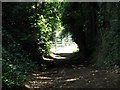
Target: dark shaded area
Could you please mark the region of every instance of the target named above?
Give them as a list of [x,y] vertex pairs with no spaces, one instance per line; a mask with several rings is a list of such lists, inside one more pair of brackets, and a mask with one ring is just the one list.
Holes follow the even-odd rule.
[[[95,48],[96,41],[97,39],[96,40],[97,31],[96,26],[97,28],[96,23],[96,17],[97,19],[96,15],[99,8],[98,4],[96,3],[80,3],[77,2],[73,3],[68,3],[68,5],[67,5],[65,10],[63,14],[63,22],[68,31],[72,33],[73,39],[78,45],[80,50],[81,56],[88,58],[94,50]],[[89,9],[89,10],[86,9],[90,8]]]
[[[12,35],[12,36],[17,43],[21,43],[20,44],[25,51],[29,54],[30,54],[30,58],[31,58],[36,61],[38,61],[38,63],[41,63],[42,61],[42,51],[39,51],[38,48],[39,47],[37,43],[36,32],[35,28],[36,30],[37,28],[32,27],[31,23],[33,23],[36,21],[32,21],[28,18],[32,15],[37,11],[32,10],[31,7],[33,5],[37,3],[4,3],[1,5],[3,5],[2,9],[2,13],[3,17],[2,15],[3,23],[2,21],[3,30],[6,30],[4,31],[9,33],[8,34]],[[3,47],[6,47],[7,46],[7,42],[3,42]],[[3,35],[3,41],[6,41],[4,37]],[[37,19],[37,17],[33,18],[36,19]]]
[[[120,23],[118,17],[119,19],[119,14],[118,8],[120,8],[119,3],[103,3],[93,2],[87,3],[75,2],[73,3],[67,3],[65,7],[65,11],[63,12],[63,16],[62,21],[63,19],[63,24],[65,27],[66,28],[64,32],[69,32],[72,34],[73,38],[73,39],[77,44],[79,47],[80,53],[80,57],[82,57],[89,61],[91,60],[95,63],[98,62],[98,64],[106,62],[104,63],[106,63],[105,67],[108,63],[109,64],[108,67],[112,65],[115,65],[115,62],[113,62],[119,60],[119,56],[117,56],[119,53],[117,47],[119,47],[118,43],[119,41],[119,33],[115,30],[119,30],[120,27],[117,25]],[[114,43],[112,42],[116,43],[117,46],[113,46],[107,43]],[[118,37],[116,40],[112,38]],[[112,51],[113,48],[117,48],[114,50]],[[116,53],[116,55],[114,52],[113,51],[117,52]],[[117,62],[116,64],[119,65]],[[114,54],[113,56],[113,52]],[[95,62],[94,60],[95,58]],[[112,58],[109,58],[110,57]]]

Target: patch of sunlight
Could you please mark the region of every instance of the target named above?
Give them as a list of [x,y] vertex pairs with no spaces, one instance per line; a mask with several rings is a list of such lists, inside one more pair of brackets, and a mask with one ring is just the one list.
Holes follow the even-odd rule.
[[[49,84],[47,83],[52,84],[52,81],[30,81],[28,82],[32,85],[38,85],[47,84]],[[27,85],[26,85],[27,87],[29,86]]]
[[30,84],[37,84],[39,82],[35,81],[29,81]]
[[34,76],[39,76],[41,74],[31,74]]
[[28,88],[32,88],[30,86],[26,84],[25,87]]
[[73,79],[70,79],[64,80],[68,82],[79,80],[79,78],[71,78]]
[[[66,59],[67,57],[56,55],[52,53],[49,55],[53,57],[53,58],[60,59]],[[54,53],[55,53],[55,52],[54,51]]]
[[72,35],[70,33],[66,34],[67,35],[63,38],[60,38],[62,31],[57,31],[54,38],[53,43],[52,45],[51,43],[51,47],[50,51],[54,53],[72,53],[78,51],[79,51],[78,46],[72,39]]
[[55,47],[55,44],[50,50],[55,53],[71,53],[79,51],[77,44],[75,42],[69,43],[66,42],[65,44],[61,44],[60,46],[60,43],[58,47],[57,43]]
[[39,88],[41,88],[37,86],[33,87],[37,89]]
[[42,84],[47,84],[49,82],[45,81],[43,82],[38,82]]
[[40,76],[35,78],[39,79],[52,79],[50,77],[46,77],[45,77]]
[[48,74],[50,72],[42,72],[42,74]]
[[43,74],[48,74],[50,72],[42,72],[40,73],[32,73],[33,76],[39,76]]

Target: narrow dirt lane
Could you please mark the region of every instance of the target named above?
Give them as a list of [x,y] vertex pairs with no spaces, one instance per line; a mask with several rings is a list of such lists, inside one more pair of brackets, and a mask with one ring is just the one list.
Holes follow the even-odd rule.
[[[63,54],[53,54],[53,61],[48,61],[48,65],[49,65],[48,69],[46,71],[42,72],[38,70],[39,71],[34,71],[30,76],[29,74],[27,81],[25,83],[25,87],[28,89],[33,90],[39,88],[39,89],[42,88],[120,88],[120,68],[118,68],[106,70],[99,69],[99,70],[89,66],[86,66],[85,63],[80,65],[79,64],[78,59],[76,59],[76,54],[67,54],[61,53]],[[65,57],[65,59],[64,60],[60,57]],[[71,58],[73,59],[69,59],[69,57]],[[81,60],[80,58],[79,60]]]
[[[47,63],[48,67],[48,69],[46,71],[42,72],[38,70],[39,71],[33,71],[33,74],[32,72],[30,76],[29,74],[27,81],[25,83],[25,87],[28,89],[32,90],[36,89],[51,88],[120,88],[120,68],[109,69],[109,70],[96,69],[92,67],[88,66],[87,65],[88,62],[83,63],[82,64],[81,59],[82,58],[78,57],[77,53],[55,53],[51,54],[52,59],[49,59],[45,58],[45,63]],[[81,65],[78,64],[80,64],[81,62]]]
[[68,68],[62,67],[58,68],[54,68],[50,70],[44,71],[46,72],[35,71],[30,75],[29,75],[28,79],[25,84],[25,87],[31,90],[33,90],[39,88],[120,88],[120,69],[104,70],[99,70],[88,67],[80,66],[73,66]]

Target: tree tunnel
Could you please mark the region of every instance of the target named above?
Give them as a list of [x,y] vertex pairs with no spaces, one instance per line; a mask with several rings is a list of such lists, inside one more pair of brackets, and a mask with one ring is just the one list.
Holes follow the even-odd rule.
[[[53,5],[55,5],[59,4],[60,5],[59,9],[56,5],[55,8],[58,10],[55,10],[56,17],[51,13],[51,15],[46,18],[46,15],[42,15],[39,17],[41,20],[41,23],[38,19],[38,22],[36,23],[40,23],[43,24],[41,27],[42,30],[39,32],[37,33],[41,33],[41,37],[40,43],[42,39],[45,44],[45,47],[44,52],[47,54],[49,54],[48,57],[50,56],[53,56],[53,52],[54,54],[63,53],[70,53],[72,48],[73,47],[70,47],[63,45],[63,42],[65,38],[61,38],[68,35],[66,34],[70,33],[71,35],[71,41],[72,41],[75,43],[70,45],[76,46],[73,48],[77,48],[78,50],[77,54],[81,60],[81,61],[85,62],[83,61],[90,60],[88,59],[95,49],[96,41],[96,34],[97,36],[96,26],[97,22],[96,24],[97,12],[99,7],[98,7],[97,3],[82,3],[76,2],[78,3],[73,2],[75,3],[58,3]],[[43,3],[44,8],[46,7],[46,12],[46,13],[50,13],[49,11],[50,9],[47,11],[47,10],[49,6],[46,6],[46,5],[46,3]],[[47,23],[49,28],[48,29],[45,23],[44,25],[42,22]],[[48,22],[53,22],[53,21],[57,23],[50,23]],[[67,50],[63,48],[65,48],[70,48]],[[50,26],[50,25],[55,25],[51,27]],[[55,17],[53,18],[52,18],[53,16]],[[61,34],[58,33],[61,32]],[[68,38],[66,39],[70,40]],[[59,15],[58,13],[59,10]],[[55,55],[58,56],[60,55]],[[53,4],[52,2],[51,4]],[[88,9],[89,7],[89,11]],[[51,54],[52,51],[52,55]],[[70,41],[68,42],[69,43]],[[67,52],[68,51],[70,52]]]
[[[65,11],[63,13],[63,18],[62,18],[64,26],[69,30],[66,31],[71,32],[73,40],[75,41],[79,48],[80,54],[81,57],[84,58],[88,58],[94,49],[95,44],[96,42],[95,43],[96,31],[96,14],[97,8],[98,8],[96,3],[69,3],[66,7]],[[89,6],[89,11],[88,9]]]
[[[55,34],[57,32],[61,32],[62,30],[61,36],[67,35],[67,33],[71,33],[71,37],[75,44],[72,44],[79,48],[79,54],[77,53],[82,59],[87,58],[91,54],[94,49],[96,40],[96,14],[96,3],[73,3],[57,2],[53,3],[49,2],[43,2],[41,3],[25,3],[17,3],[5,4],[3,8],[3,20],[4,18],[3,25],[4,29],[7,29],[7,33],[8,32],[14,37],[17,42],[19,42],[23,49],[29,54],[31,58],[41,64],[42,63],[45,61],[42,58],[42,56],[49,57],[50,52],[51,53],[50,48],[55,42],[52,40],[56,37]],[[10,12],[12,18],[8,17]],[[62,50],[61,48],[61,51],[68,51],[66,50]],[[70,50],[71,47],[67,47],[69,48],[68,50]],[[11,5],[14,6],[10,8]],[[8,11],[6,8],[9,8]],[[23,15],[20,14],[22,13]],[[88,9],[89,7],[89,11]],[[23,16],[24,14],[24,18]]]
[[[41,3],[35,2],[25,2],[27,3],[19,2],[10,3],[2,2],[2,42],[3,40],[2,47],[2,67],[3,69],[2,76],[3,89],[8,90],[15,90],[14,85],[18,89],[22,85],[26,78],[26,75],[30,75],[31,71],[40,72],[33,75],[40,76],[42,72],[45,77],[47,72],[49,76],[54,76],[48,80],[53,81],[52,78],[56,77],[56,73],[58,72],[61,67],[69,73],[72,65],[73,72],[68,75],[72,74],[74,78],[74,72],[76,72],[76,75],[79,79],[83,81],[83,85],[87,86],[89,87],[88,83],[91,85],[92,81],[90,82],[85,82],[85,80],[89,81],[86,77],[86,75],[91,75],[88,79],[92,76],[93,79],[94,75],[96,80],[99,81],[99,79],[96,79],[96,74],[100,75],[99,68],[106,68],[110,70],[112,77],[114,72],[116,77],[119,75],[120,59],[120,3],[111,3],[107,2],[103,3],[94,2],[89,2],[85,3],[81,2],[39,2]],[[63,70],[59,72],[58,76],[62,76],[61,80],[68,81],[69,86],[71,81],[65,74]],[[47,69],[52,69],[50,68],[55,69],[55,73],[51,70],[49,74]],[[94,66],[98,68],[94,72],[93,68],[89,69]],[[56,81],[59,81],[58,77],[55,80],[55,84],[62,83],[60,82],[56,83]],[[84,64],[89,64],[90,67],[85,67]],[[105,75],[105,78],[103,78],[103,82],[107,80]],[[96,87],[101,86],[97,82]],[[112,79],[117,83],[120,81]],[[36,87],[35,81],[32,81],[34,85]],[[85,78],[78,77],[78,76],[85,76]],[[66,66],[71,66],[67,70]],[[108,72],[105,69],[107,77]],[[41,77],[45,79],[41,81],[48,79],[43,77]],[[42,86],[40,81],[38,84]],[[79,72],[82,74],[78,75],[78,73]],[[66,80],[64,79],[65,75],[66,76]],[[40,77],[35,79],[41,79]],[[77,85],[80,85],[79,81]],[[111,68],[113,70],[111,73]],[[87,72],[90,70],[89,74]],[[109,80],[111,81],[111,76]],[[12,87],[12,89],[8,89]],[[55,68],[52,67],[55,66]],[[30,79],[33,80],[33,78]],[[94,81],[93,84],[94,87]],[[51,0],[46,0],[49,1]]]

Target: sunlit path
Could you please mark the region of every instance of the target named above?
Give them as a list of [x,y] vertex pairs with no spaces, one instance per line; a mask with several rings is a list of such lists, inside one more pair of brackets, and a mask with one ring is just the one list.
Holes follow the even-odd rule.
[[51,44],[51,48],[50,51],[54,53],[71,53],[75,52],[79,50],[77,45],[72,39],[72,35],[68,34],[63,38],[62,39],[58,37],[60,37],[60,34],[58,33],[56,33],[56,38],[55,36],[54,41],[52,45]]
[[51,48],[51,51],[54,53],[71,53],[75,52],[79,50],[77,45],[73,42],[74,43],[72,43],[68,45],[62,45],[62,44],[58,46],[58,45],[55,46]]

